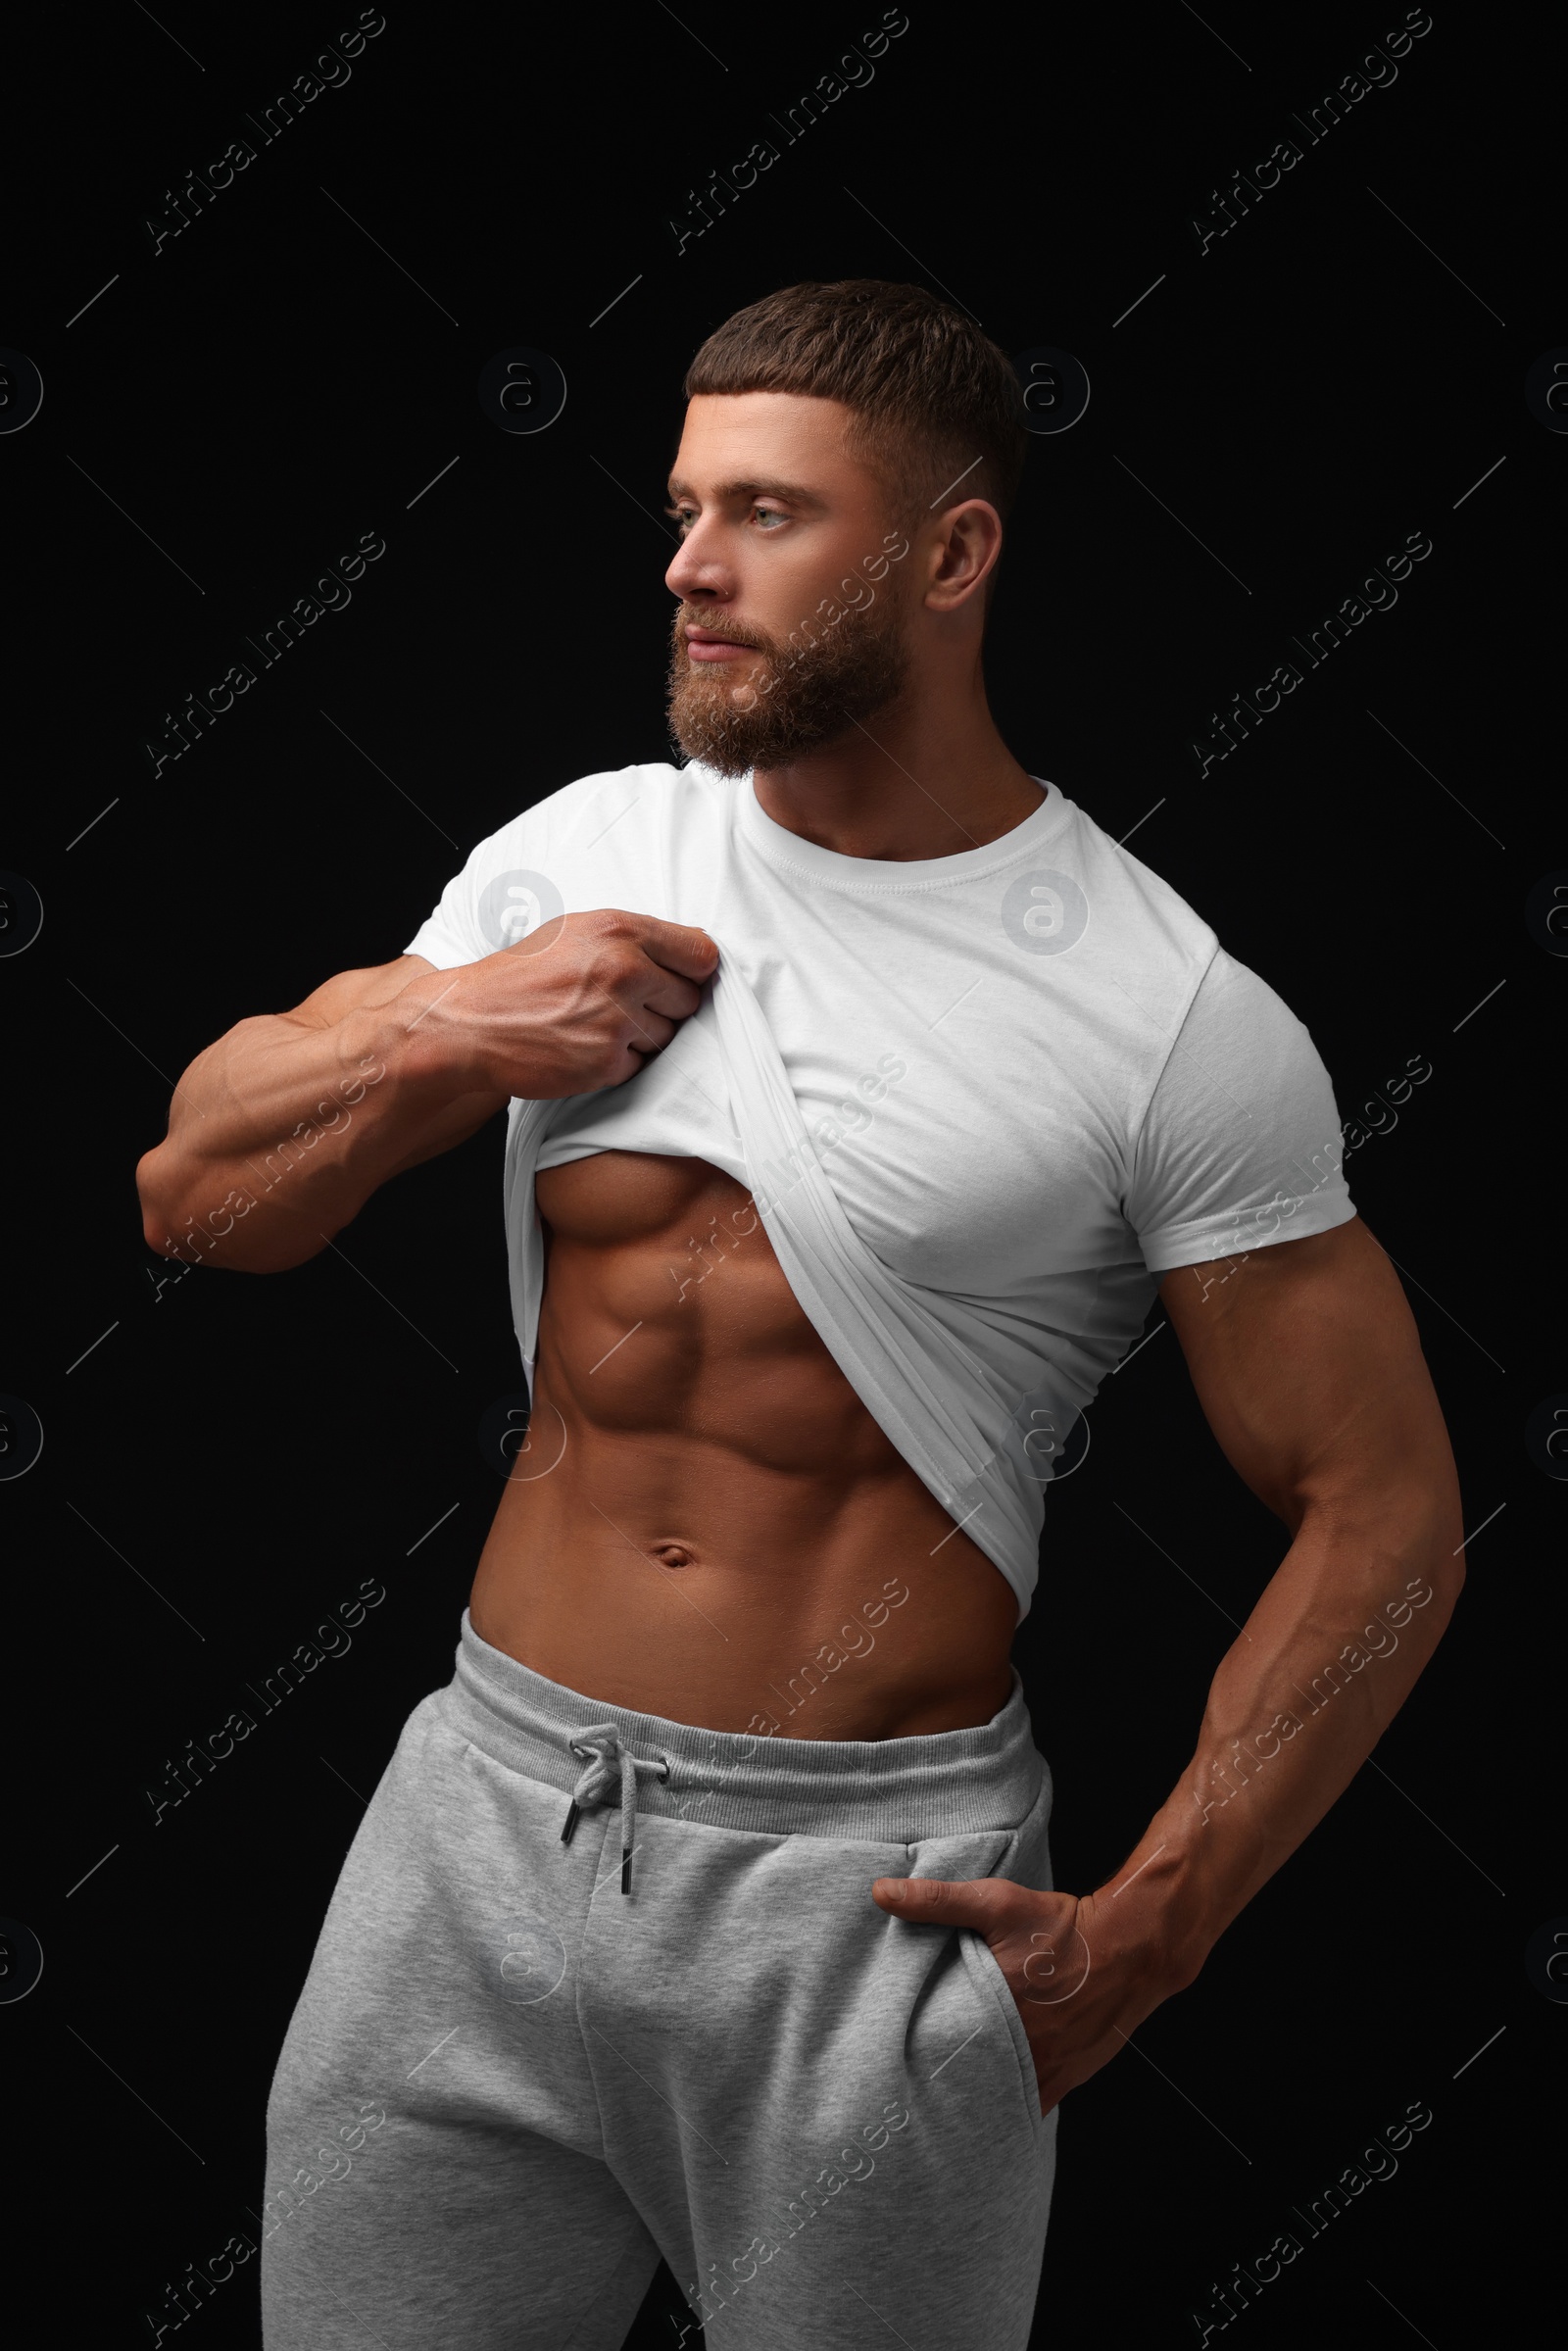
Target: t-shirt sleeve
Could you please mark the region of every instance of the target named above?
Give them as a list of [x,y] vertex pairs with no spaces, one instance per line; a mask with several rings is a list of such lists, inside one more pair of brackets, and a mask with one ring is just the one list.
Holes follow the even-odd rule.
[[1331,1080],[1306,1028],[1262,979],[1219,951],[1203,976],[1155,1085],[1134,1146],[1126,1211],[1149,1270],[1156,1273],[1336,1228],[1356,1214],[1342,1171],[1345,1148]]
[[478,960],[514,944],[563,908],[561,898],[546,871],[548,815],[536,806],[477,845],[403,952],[421,956],[440,970]]

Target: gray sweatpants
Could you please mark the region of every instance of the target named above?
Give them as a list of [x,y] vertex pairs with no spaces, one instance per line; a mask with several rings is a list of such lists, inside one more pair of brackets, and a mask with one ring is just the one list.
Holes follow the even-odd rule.
[[998,1965],[977,1934],[890,1918],[869,1897],[875,1877],[1005,1878],[1047,1888],[1050,1784],[1019,1687],[986,1726],[876,1742],[717,1734],[611,1706],[560,1687],[485,1643],[464,1618],[455,1678],[414,1711],[348,1855],[278,2065],[270,2100],[262,2289],[270,2351],[617,2351],[662,2253],[712,2345],[729,2351],[1024,2350],[1038,2286],[1054,2169],[1055,2115],[1043,2122],[1023,2023]]

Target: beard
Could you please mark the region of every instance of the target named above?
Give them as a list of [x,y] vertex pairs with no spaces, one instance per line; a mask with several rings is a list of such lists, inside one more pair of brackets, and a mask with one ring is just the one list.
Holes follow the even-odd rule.
[[873,620],[870,611],[849,609],[813,645],[798,650],[756,633],[728,640],[755,650],[760,659],[736,681],[737,664],[693,662],[684,634],[689,625],[722,637],[710,612],[681,604],[674,618],[667,713],[671,732],[687,756],[729,777],[781,766],[830,744],[888,707],[904,688],[909,664],[891,599]]

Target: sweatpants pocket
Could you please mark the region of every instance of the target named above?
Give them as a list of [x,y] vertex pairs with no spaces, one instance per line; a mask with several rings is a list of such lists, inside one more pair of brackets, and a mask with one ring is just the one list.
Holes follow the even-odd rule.
[[1018,2087],[1032,2135],[1038,2136],[1045,2127],[1033,2058],[1021,2014],[1004,1975],[982,1933],[969,1929],[958,1929],[966,1968],[988,2014],[993,2004],[1000,2010],[1013,2047],[1017,2068]]

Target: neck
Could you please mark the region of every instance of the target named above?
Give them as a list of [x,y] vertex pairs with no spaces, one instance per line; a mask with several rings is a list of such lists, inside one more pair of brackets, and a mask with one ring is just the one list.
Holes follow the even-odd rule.
[[942,857],[984,845],[1019,825],[1040,804],[1045,794],[1004,745],[990,713],[978,661],[962,692],[942,691],[937,680],[907,685],[895,702],[834,742],[789,764],[756,771],[755,794],[765,813],[780,826],[841,855],[898,861]]

